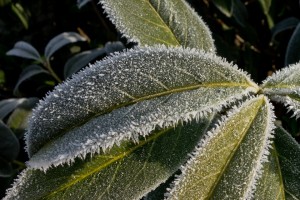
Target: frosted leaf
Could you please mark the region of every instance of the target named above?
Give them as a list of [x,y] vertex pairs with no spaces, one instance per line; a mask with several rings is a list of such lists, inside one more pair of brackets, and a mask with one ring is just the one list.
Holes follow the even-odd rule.
[[262,85],[263,93],[267,95],[273,100],[278,102],[282,102],[288,109],[292,111],[294,115],[297,119],[300,115],[300,63],[299,63],[292,65],[277,72],[273,75],[267,78]]
[[[213,95],[214,90],[221,105],[231,99],[235,99],[250,92],[257,92],[258,88],[244,73],[225,61],[214,55],[190,49],[155,47],[144,48],[132,50],[115,55],[92,65],[56,87],[37,107],[33,112],[33,116],[29,122],[29,127],[26,135],[27,151],[31,155],[37,152],[40,148],[58,137],[62,137],[66,133],[73,132],[80,127],[84,127],[95,122],[94,118],[101,118],[101,114],[108,118],[110,112],[119,108],[149,99],[160,97],[167,98],[169,95],[174,94],[174,100],[182,98],[178,102],[186,101],[181,105],[184,112],[177,115],[184,119],[188,119],[187,115],[196,116],[198,111],[209,110],[216,106],[217,102],[214,104],[206,104]],[[177,119],[174,121],[175,106],[171,113],[166,110],[162,112],[170,117],[167,122],[159,121],[162,125],[167,124],[175,124]],[[193,102],[198,103],[199,97],[204,103],[205,107],[198,107],[195,111],[191,107]],[[201,91],[206,91],[209,95],[201,97]],[[163,102],[163,99],[158,99],[153,102]],[[101,131],[97,129],[97,134],[102,135]],[[150,121],[148,112],[145,117]],[[218,94],[223,94],[223,96],[218,97]],[[96,134],[94,131],[88,134]],[[140,106],[148,103],[141,103]],[[194,96],[198,93],[200,96]],[[145,133],[148,131],[141,131]]]
[[272,110],[272,106],[264,96],[258,96],[245,102],[231,111],[226,119],[222,120],[216,128],[208,133],[204,139],[200,141],[198,147],[186,165],[182,167],[182,175],[175,181],[174,186],[168,195],[168,199],[247,199],[251,198],[262,172],[262,164],[267,161],[268,149],[270,145],[270,138],[272,138],[273,122],[274,118]]
[[253,199],[300,199],[300,147],[297,141],[294,140],[289,133],[280,126],[275,129],[276,136],[275,134],[274,144],[271,150],[271,154],[269,156],[269,162],[263,164],[263,173],[261,178],[258,182],[257,189],[254,194]]
[[192,152],[197,143],[210,126],[214,120],[214,113],[204,118],[177,126],[178,127],[169,127],[163,130],[157,129],[151,136],[140,139],[139,143],[127,141],[123,141],[119,147],[115,145],[112,149],[108,150],[104,153],[93,155],[87,155],[85,160],[77,159],[71,166],[65,165],[50,169],[45,173],[40,170],[28,169],[24,170],[15,182],[12,188],[8,190],[5,200],[11,199],[15,200],[48,199],[72,199],[119,199],[126,200],[139,199],[146,194],[157,187],[161,183],[167,180],[187,159],[187,155]]
[[185,0],[166,0],[162,1],[158,0],[143,1],[123,0],[114,1],[108,0],[99,0],[110,19],[123,34],[127,38],[131,41],[138,42],[141,46],[160,44],[175,46],[179,46],[202,49],[208,52],[214,52],[215,49],[210,31],[203,21],[191,7],[187,4]]
[[106,151],[111,148],[114,144],[119,144],[121,141],[130,139],[138,142],[138,136],[146,136],[152,132],[155,128],[160,128],[173,127],[180,122],[186,122],[203,117],[207,116],[207,113],[220,110],[223,106],[245,95],[241,89],[231,88],[224,90],[217,88],[199,88],[199,89],[186,92],[172,94],[155,99],[142,101],[130,106],[121,108],[110,113],[92,119],[81,126],[66,133],[52,142],[50,142],[33,155],[27,165],[34,168],[39,168],[45,170],[52,166],[57,166],[67,162],[73,162],[76,157],[84,157],[88,153],[97,153],[101,150]]

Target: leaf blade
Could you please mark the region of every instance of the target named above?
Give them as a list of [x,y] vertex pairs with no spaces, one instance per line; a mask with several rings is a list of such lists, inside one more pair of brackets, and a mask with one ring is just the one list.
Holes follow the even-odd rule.
[[300,114],[300,89],[299,91],[300,81],[299,77],[300,75],[300,63],[296,63],[296,64],[291,65],[288,67],[284,68],[280,71],[278,71],[274,74],[266,79],[261,86],[262,88],[263,93],[269,96],[269,98],[275,101],[282,103],[287,107],[289,111],[293,111],[294,115],[297,119],[298,118]]
[[37,50],[30,44],[26,42],[22,41],[18,41],[14,46],[13,49],[9,50],[6,54],[6,55],[22,57],[24,58],[31,59],[39,61],[41,61],[41,57]]
[[49,60],[52,55],[59,49],[64,46],[68,44],[78,42],[82,42],[86,41],[86,39],[80,35],[75,32],[65,32],[56,36],[49,41],[45,48],[45,52],[44,53],[46,58]]
[[[74,126],[80,126],[95,117],[112,112],[113,110],[139,102],[169,95],[175,93],[181,93],[185,91],[193,91],[199,88],[205,90],[205,88],[219,89],[226,93],[227,89],[229,97],[232,93],[228,91],[234,91],[237,96],[244,95],[250,91],[254,92],[258,90],[257,86],[242,72],[223,60],[221,60],[214,55],[202,53],[185,49],[169,49],[165,48],[151,47],[147,48],[128,51],[102,61],[76,75],[70,80],[59,86],[53,91],[45,101],[40,103],[36,110],[33,113],[33,117],[29,124],[29,131],[26,137],[28,150],[29,154],[33,154],[48,141],[69,130],[72,130]],[[130,68],[128,67],[128,63],[132,63]]]
[[[107,152],[94,155],[91,159],[89,155],[85,160],[77,159],[75,163],[71,166],[61,166],[50,169],[45,173],[39,170],[28,169],[23,172],[20,178],[9,191],[5,199],[26,199],[35,198],[68,199],[77,198],[92,199],[96,198],[107,199],[136,199],[140,198],[163,182],[173,173],[177,170],[180,165],[186,160],[188,154],[194,147],[199,139],[208,128],[214,115],[206,119],[201,119],[197,122],[184,123],[184,126],[173,127],[163,130],[159,129],[150,136],[142,140],[137,144],[129,141],[123,142],[120,146],[116,146]],[[89,187],[91,183],[94,187]],[[21,188],[19,184],[23,185]]]
[[267,148],[270,142],[272,127],[273,114],[271,110],[271,106],[266,98],[261,96],[249,100],[233,111],[226,120],[222,122],[218,128],[207,134],[205,139],[200,142],[195,154],[187,163],[183,168],[183,172],[179,179],[175,182],[175,186],[171,191],[169,195],[169,199],[186,199],[193,198],[202,199],[209,198],[222,199],[226,198],[231,199],[245,199],[251,197],[260,174],[261,164],[266,161]]
[[186,2],[182,0],[170,1],[159,1],[155,0],[151,1],[112,1],[102,0],[101,2],[105,11],[108,15],[110,19],[124,35],[124,36],[132,41],[140,43],[140,45],[144,46],[148,45],[161,44],[173,46],[181,46],[193,48],[203,49],[208,52],[214,52],[215,48],[213,42],[210,31],[199,16],[192,10]]

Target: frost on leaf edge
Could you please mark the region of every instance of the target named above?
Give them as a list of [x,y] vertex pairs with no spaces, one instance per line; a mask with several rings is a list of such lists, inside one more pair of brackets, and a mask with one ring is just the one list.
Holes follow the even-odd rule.
[[[245,102],[240,102],[237,106],[233,106],[231,110],[230,110],[216,123],[215,128],[212,128],[212,130],[208,131],[206,135],[200,141],[196,147],[193,153],[188,156],[190,156],[188,160],[185,164],[180,167],[182,173],[176,177],[167,190],[165,194],[165,200],[171,199],[173,192],[179,188],[180,181],[184,178],[186,172],[190,167],[196,160],[196,156],[200,153],[203,148],[212,138],[216,137],[223,123],[238,112],[241,107],[245,106]],[[259,161],[256,165],[257,167],[255,171],[257,172],[253,174],[252,180],[252,184],[248,187],[247,192],[244,197],[246,199],[250,199],[253,197],[258,181],[262,177],[263,171],[263,163],[269,162],[268,158],[273,141],[275,128],[275,119],[274,108],[272,104],[270,103],[269,99],[264,96],[263,97],[269,109],[268,116],[270,123],[267,125],[263,149],[258,157],[260,157]],[[248,98],[248,103],[256,97],[254,96]]]

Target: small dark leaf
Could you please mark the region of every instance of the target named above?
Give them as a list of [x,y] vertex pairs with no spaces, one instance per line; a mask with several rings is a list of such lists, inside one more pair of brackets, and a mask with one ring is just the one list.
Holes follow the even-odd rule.
[[121,51],[125,49],[125,47],[122,42],[118,41],[116,42],[108,42],[106,43],[104,48],[107,54],[114,53],[112,52],[117,52]]
[[246,19],[248,18],[248,13],[246,8],[244,4],[239,0],[233,0],[232,7],[232,14],[237,23],[243,27],[245,27],[247,22],[246,23]]
[[6,55],[22,57],[23,58],[31,59],[39,61],[41,59],[40,55],[36,49],[30,44],[26,42],[22,41],[18,41],[20,42],[15,43],[14,47],[6,53]]
[[38,98],[32,97],[34,98],[29,98],[27,99],[21,104],[17,107],[9,117],[7,122],[7,126],[19,137],[21,137],[27,128],[28,123],[28,119],[32,111],[32,108],[36,105],[39,100]]
[[29,65],[31,66],[26,67],[21,74],[17,83],[14,89],[14,94],[15,96],[19,96],[21,95],[19,91],[19,87],[23,82],[32,77],[41,73],[45,73],[49,74],[47,70],[44,69],[38,65]]
[[15,108],[26,100],[25,98],[18,99],[14,98],[9,98],[11,99],[7,99],[0,101],[0,118],[1,120],[5,118],[8,114],[12,112]]
[[11,163],[7,161],[1,157],[0,158],[0,177],[9,177],[13,175],[15,171],[13,169]]
[[49,60],[52,55],[59,49],[64,46],[71,43],[74,43],[82,41],[86,41],[86,39],[80,35],[74,32],[64,32],[51,39],[45,48],[45,52],[44,53],[46,58]]
[[288,44],[286,53],[285,58],[285,65],[295,64],[293,63],[299,62],[300,58],[300,24],[298,24],[290,39]]
[[98,57],[103,56],[103,58],[106,54],[106,53],[105,49],[101,48],[97,48],[89,51],[85,51],[78,54],[69,59],[66,63],[64,67],[64,74],[65,78],[69,77],[73,74],[77,72],[81,69],[86,66],[92,61]]
[[80,9],[89,2],[92,0],[77,0],[77,7]]
[[232,8],[233,0],[226,0],[228,1],[220,0],[212,0],[213,3],[225,16],[230,17],[232,16]]
[[288,18],[287,18],[281,21],[277,24],[274,27],[271,31],[272,31],[272,41],[276,36],[276,35],[286,30],[294,28],[298,25],[299,21],[300,20],[294,17],[290,17]]
[[0,122],[0,157],[4,158],[4,159],[9,161],[13,160],[18,156],[19,150],[19,142],[18,140],[11,130],[1,121]]

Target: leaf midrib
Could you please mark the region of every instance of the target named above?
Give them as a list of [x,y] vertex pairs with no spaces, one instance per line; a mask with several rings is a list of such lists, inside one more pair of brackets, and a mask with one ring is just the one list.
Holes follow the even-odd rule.
[[253,123],[257,116],[257,114],[263,103],[264,99],[262,97],[260,106],[257,108],[255,117],[253,117],[251,121],[245,129],[245,132],[241,135],[243,135],[239,141],[237,143],[235,147],[230,154],[229,158],[228,158],[226,163],[223,168],[222,168],[216,181],[215,180],[215,184],[211,187],[211,189],[208,194],[205,198],[205,199],[209,199],[211,198],[216,187],[219,183],[227,168],[227,167],[231,161],[236,152],[236,151],[245,137],[247,132]]
[[[113,107],[102,112],[96,113],[93,115],[85,119],[84,120],[83,122],[75,124],[76,125],[71,126],[67,129],[62,130],[60,134],[58,134],[54,137],[42,145],[39,149],[41,149],[49,145],[58,138],[64,135],[65,133],[77,128],[81,126],[86,123],[92,119],[102,115],[107,114],[113,111],[114,110],[134,104],[143,101],[167,95],[172,94],[194,90],[201,88],[205,88],[232,87],[234,87],[255,88],[258,92],[258,88],[251,84],[251,82],[246,83],[226,82],[215,82],[211,83],[201,83],[199,84],[186,86],[178,88],[175,88],[165,91],[137,98],[134,99],[125,103],[122,103]],[[38,151],[32,153],[34,154],[40,150],[36,150]]]
[[89,177],[91,175],[105,169],[105,168],[113,163],[125,158],[126,157],[131,154],[135,151],[139,149],[141,147],[153,141],[154,141],[166,133],[173,129],[174,129],[174,127],[170,127],[160,131],[155,134],[150,135],[147,139],[141,141],[136,145],[130,148],[126,151],[124,152],[120,152],[117,156],[113,156],[113,158],[105,162],[104,163],[93,170],[87,173],[80,176],[74,180],[70,181],[70,182],[63,185],[56,190],[55,190],[41,198],[43,199],[47,199],[61,191],[62,191]]

